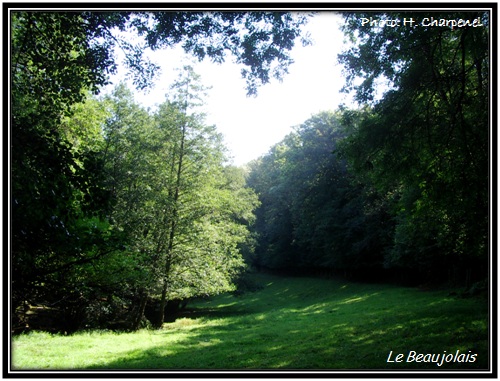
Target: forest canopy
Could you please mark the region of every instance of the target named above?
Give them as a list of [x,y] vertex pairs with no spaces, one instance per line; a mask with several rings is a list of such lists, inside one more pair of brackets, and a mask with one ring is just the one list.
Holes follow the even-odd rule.
[[[343,33],[349,42],[338,58],[345,72],[345,92],[353,95],[357,103],[351,107],[337,105],[306,120],[262,157],[239,169],[228,163],[224,142],[216,127],[206,124],[203,108],[206,91],[202,80],[190,66],[179,67],[179,75],[156,110],[146,109],[135,101],[132,88],[116,83],[112,94],[98,96],[118,67],[114,51],[121,49],[135,88],[147,88],[154,80],[158,66],[145,58],[145,48],[160,49],[178,45],[196,58],[221,63],[230,58],[242,65],[248,96],[273,78],[284,79],[293,60],[290,53],[296,42],[310,43],[302,28],[312,15],[294,12],[86,12],[12,11],[10,42],[11,251],[10,256],[13,330],[28,329],[25,311],[33,304],[53,309],[60,330],[71,331],[87,328],[162,326],[170,310],[193,298],[234,291],[247,270],[262,270],[309,274],[339,274],[356,279],[401,280],[411,284],[443,283],[471,288],[488,281],[490,188],[490,21],[488,12],[433,12],[435,19],[480,20],[481,24],[454,27],[424,24],[416,12],[344,12]],[[416,25],[370,25],[359,20],[397,20],[412,19]],[[123,37],[125,32],[135,35],[134,43]]]
[[[16,328],[23,328],[21,313],[30,303],[56,307],[62,312],[67,331],[116,319],[105,313],[127,315],[128,328],[140,326],[148,299],[159,297],[160,303],[154,324],[161,325],[168,300],[178,300],[230,290],[243,266],[242,253],[249,244],[248,225],[252,223],[256,197],[245,186],[243,173],[227,165],[221,138],[214,128],[205,124],[203,114],[195,108],[203,102],[204,90],[196,74],[188,67],[183,68],[181,76],[167,95],[168,99],[154,115],[135,103],[129,90],[119,85],[111,97],[100,99],[94,98],[117,69],[114,49],[122,49],[135,86],[140,89],[151,85],[157,66],[144,57],[145,47],[157,49],[178,44],[198,58],[223,62],[229,54],[246,68],[242,73],[250,95],[272,76],[282,78],[291,62],[289,52],[297,39],[306,40],[299,30],[308,17],[287,12],[104,12],[10,11],[11,33],[11,224],[12,307]],[[119,33],[127,31],[143,39],[133,44]],[[118,311],[119,304],[126,306],[125,311]]]
[[259,265],[297,272],[324,270],[340,272],[361,278],[386,278],[396,273],[409,282],[446,282],[469,286],[487,277],[489,246],[489,124],[489,14],[480,12],[434,14],[435,19],[454,19],[481,20],[481,25],[458,28],[419,24],[418,28],[399,23],[392,27],[368,26],[360,20],[421,20],[421,15],[408,12],[374,13],[345,13],[343,31],[352,43],[339,57],[346,76],[344,91],[354,93],[359,109],[340,108],[336,113],[315,115],[270,150],[268,155],[254,162],[249,182],[259,195],[262,204],[257,211],[257,230],[260,236],[256,259]]

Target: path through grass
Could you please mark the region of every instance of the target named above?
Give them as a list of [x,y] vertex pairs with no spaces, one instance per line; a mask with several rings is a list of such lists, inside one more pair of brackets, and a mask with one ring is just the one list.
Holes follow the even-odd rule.
[[[68,336],[34,333],[14,337],[12,341],[12,369],[198,369],[432,369],[484,369],[488,367],[488,304],[485,298],[463,299],[449,296],[446,291],[423,291],[386,285],[350,283],[344,281],[306,278],[284,278],[258,274],[257,281],[265,287],[259,291],[239,296],[225,295],[191,304],[185,316],[157,331],[144,330],[133,333],[87,332]],[[445,362],[440,368],[434,363],[417,362],[387,363],[389,352],[407,354],[411,351],[424,354],[456,354],[457,350],[465,354],[476,354],[476,362]]]

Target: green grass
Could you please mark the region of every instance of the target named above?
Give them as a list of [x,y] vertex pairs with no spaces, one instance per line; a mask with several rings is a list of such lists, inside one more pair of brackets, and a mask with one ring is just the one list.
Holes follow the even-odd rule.
[[[344,281],[306,278],[284,278],[258,274],[257,281],[264,286],[262,290],[240,296],[225,295],[191,304],[187,314],[173,323],[166,323],[162,330],[144,330],[133,333],[85,332],[67,336],[37,332],[15,336],[12,340],[12,369],[82,369],[86,370],[117,369],[161,369],[165,370],[200,369],[427,369],[435,370],[452,369],[478,370],[488,368],[488,304],[486,298],[473,298],[463,299],[449,296],[447,291],[428,291],[385,285],[350,283]],[[462,353],[477,353],[477,360],[473,363],[445,363],[440,367],[433,363],[386,363],[390,351],[407,355],[409,351],[428,354],[456,353],[457,349]]]

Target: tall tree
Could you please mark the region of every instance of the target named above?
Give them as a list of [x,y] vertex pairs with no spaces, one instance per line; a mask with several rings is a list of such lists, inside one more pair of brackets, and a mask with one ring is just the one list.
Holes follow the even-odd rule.
[[[205,125],[203,121],[204,115],[196,111],[197,107],[203,104],[203,95],[204,89],[200,84],[199,76],[189,67],[184,67],[179,79],[172,85],[173,97],[160,107],[157,115],[158,125],[168,136],[171,146],[164,161],[169,180],[166,186],[166,198],[164,202],[164,220],[168,221],[160,252],[163,262],[160,281],[161,293],[158,325],[163,324],[165,307],[168,299],[177,298],[182,299],[201,294],[211,294],[230,289],[234,275],[244,265],[237,244],[244,241],[247,235],[246,229],[235,221],[233,215],[227,213],[235,210],[237,201],[234,194],[222,188],[226,181],[223,170],[223,165],[225,160],[221,137],[212,126]],[[249,213],[253,206],[247,203],[245,212]]]
[[[96,43],[101,36],[99,30],[92,27],[84,14],[69,12],[11,12],[11,139],[12,229],[12,283],[14,307],[25,300],[52,298],[55,294],[48,284],[56,284],[70,267],[110,252],[112,248],[102,242],[108,232],[97,229],[91,232],[80,224],[82,214],[88,217],[105,214],[107,194],[101,191],[95,142],[85,140],[85,136],[90,137],[99,126],[99,118],[93,118],[96,124],[90,127],[88,123],[80,125],[91,130],[85,131],[74,124],[70,132],[64,118],[78,111],[72,107],[86,98],[88,90],[95,92],[105,83],[107,73],[112,71],[114,62],[105,44],[100,45]],[[122,25],[123,20],[114,18],[110,15],[102,15],[101,21],[110,27]],[[89,147],[80,146],[81,142],[88,143]],[[65,287],[60,283],[59,290]],[[86,256],[91,251],[94,255]],[[101,249],[95,250],[97,244]]]
[[199,295],[208,295],[234,289],[233,280],[244,265],[241,250],[249,240],[248,226],[252,223],[252,212],[257,202],[256,198],[225,165],[225,149],[215,127],[205,125],[202,113],[197,110],[201,104],[204,89],[199,82],[199,78],[190,67],[185,67],[164,102],[152,116],[144,115],[145,111],[133,103],[130,92],[121,86],[114,93],[115,114],[109,119],[105,132],[109,143],[107,169],[115,197],[115,206],[111,217],[117,228],[124,231],[129,239],[123,255],[135,257],[143,275],[136,274],[135,286],[143,298],[158,300],[158,315],[154,320],[155,325],[161,326],[165,318],[165,308],[169,300],[187,299]]
[[255,229],[258,238],[254,263],[255,267],[260,268],[264,267],[274,269],[285,268],[293,261],[294,251],[291,244],[293,240],[293,228],[289,208],[289,193],[283,183],[283,167],[286,161],[287,152],[289,148],[287,141],[294,138],[292,134],[281,142],[272,147],[267,155],[258,159],[250,164],[251,171],[248,180],[248,184],[258,195],[261,203],[256,212],[257,219]]
[[[351,161],[358,171],[367,173],[381,192],[397,194],[395,212],[398,222],[396,228],[392,253],[387,258],[387,266],[414,267],[424,278],[457,280],[455,274],[461,274],[468,284],[474,271],[476,280],[486,274],[488,243],[488,158],[489,14],[484,12],[438,13],[432,15],[434,19],[481,21],[475,27],[469,26],[457,28],[429,25],[422,15],[408,12],[386,14],[382,12],[374,14],[354,13],[346,15],[344,31],[356,43],[339,57],[345,67],[347,75],[346,89],[354,91],[359,102],[373,105],[372,113],[353,126],[348,150]],[[391,28],[362,27],[360,20],[370,18],[380,20],[391,18],[413,20],[415,26],[402,25]],[[386,81],[389,86],[379,100],[374,97],[379,81]]]
[[[115,237],[116,229],[111,240],[109,225],[105,220],[109,213],[111,193],[103,185],[101,156],[91,147],[96,144],[90,139],[82,139],[86,131],[68,133],[65,118],[75,112],[74,105],[85,100],[88,91],[96,94],[118,67],[114,52],[118,48],[125,52],[125,64],[132,72],[135,84],[141,89],[150,85],[157,66],[147,61],[144,54],[146,45],[153,49],[188,41],[196,44],[184,44],[185,49],[201,58],[210,57],[219,62],[223,60],[223,51],[231,51],[243,65],[247,65],[246,77],[250,85],[266,82],[266,75],[274,70],[279,75],[285,71],[290,62],[288,53],[298,36],[306,18],[283,13],[267,15],[241,13],[230,16],[227,24],[222,13],[163,12],[165,13],[33,11],[13,10],[9,12],[11,27],[11,140],[12,284],[14,309],[26,300],[52,298],[57,284],[62,285],[64,276],[79,266],[113,252],[122,245],[122,237]],[[135,46],[119,33],[131,30],[147,38]],[[94,125],[80,124],[92,135],[99,122]],[[98,223],[81,224],[82,220],[91,221],[97,217]],[[226,41],[214,49],[214,40]],[[46,287],[50,282],[55,288]],[[207,54],[199,54],[203,48]]]
[[256,263],[261,266],[302,272],[316,270],[326,270],[341,271],[359,276],[361,272],[380,271],[382,267],[383,239],[376,234],[384,227],[388,229],[390,224],[384,221],[385,209],[377,204],[378,198],[369,195],[370,188],[347,172],[346,162],[338,153],[338,148],[345,137],[342,124],[342,113],[322,112],[314,116],[296,128],[295,132],[289,135],[272,149],[268,155],[253,163],[249,183],[257,192],[262,203],[256,212],[257,218],[255,229],[259,233]]

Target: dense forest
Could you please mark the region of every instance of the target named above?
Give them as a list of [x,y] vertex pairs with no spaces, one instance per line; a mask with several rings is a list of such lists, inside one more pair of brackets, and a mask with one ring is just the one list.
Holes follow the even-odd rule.
[[[221,63],[230,56],[245,67],[242,72],[250,96],[273,78],[284,79],[292,60],[290,54],[295,42],[309,43],[301,28],[312,15],[279,12],[38,12],[11,11],[10,256],[12,330],[16,332],[32,328],[68,331],[91,328],[114,328],[132,330],[148,326],[161,327],[171,313],[191,299],[247,288],[252,270],[317,276],[335,274],[359,280],[396,281],[413,285],[442,284],[474,291],[487,286],[489,270],[490,152],[489,106],[490,96],[489,14],[485,12],[433,13],[435,19],[480,19],[480,26],[362,27],[361,19],[420,19],[417,13],[344,13],[343,31],[349,43],[339,58],[345,73],[344,91],[354,95],[358,108],[337,105],[306,120],[265,155],[242,168],[230,165],[222,137],[215,127],[207,124],[202,110],[207,91],[191,66],[182,66],[165,99],[154,112],[135,102],[132,89],[117,83],[112,94],[98,95],[117,68],[115,49],[121,50],[136,88],[151,87],[157,67],[143,55],[146,46],[154,50],[179,45],[199,59]],[[126,30],[140,39],[136,45],[121,37]],[[40,313],[29,318],[36,307],[50,314],[50,326]]]
[[[304,271],[337,272],[359,279],[396,279],[411,284],[446,283],[468,287],[485,280],[488,268],[488,228],[489,146],[488,107],[489,91],[488,16],[480,13],[434,15],[435,19],[480,19],[484,25],[480,28],[359,28],[360,20],[384,20],[384,15],[354,13],[345,15],[344,32],[355,44],[339,56],[346,73],[345,91],[353,92],[361,107],[356,110],[341,108],[312,117],[274,147],[269,154],[253,163],[249,183],[257,192],[262,203],[258,210],[256,229],[259,239],[254,259],[256,265],[299,273]],[[403,20],[408,14],[391,13],[392,19]]]

